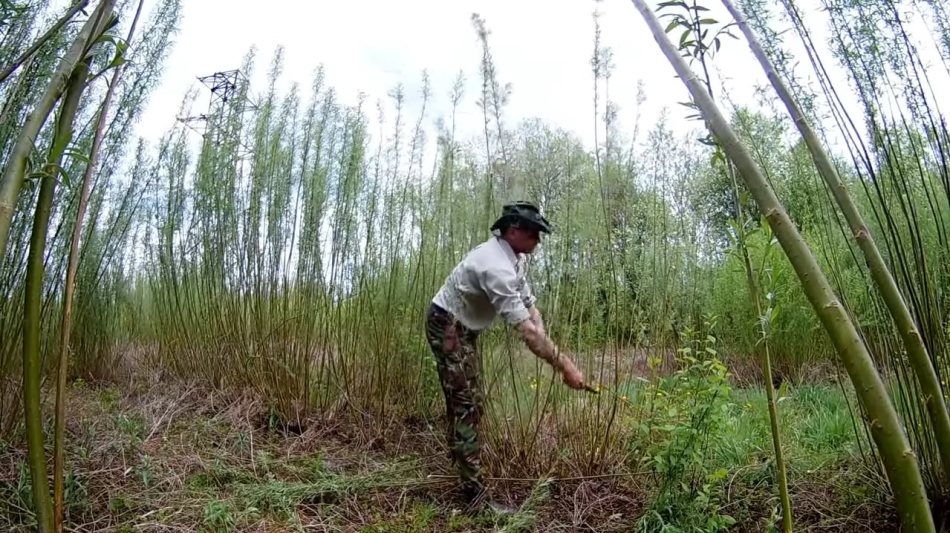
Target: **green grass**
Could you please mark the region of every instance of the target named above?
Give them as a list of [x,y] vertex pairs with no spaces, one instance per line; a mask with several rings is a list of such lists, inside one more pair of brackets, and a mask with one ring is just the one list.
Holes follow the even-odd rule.
[[[830,462],[859,460],[858,440],[845,397],[840,389],[824,385],[805,385],[788,389],[788,394],[777,398],[777,407],[781,423],[782,439],[791,470],[799,472],[814,470]],[[728,447],[718,450],[715,461],[722,466],[732,469],[748,465],[751,457],[754,461],[765,461],[771,458],[773,445],[769,425],[766,394],[764,389],[743,389],[736,391],[736,404],[729,432]]]

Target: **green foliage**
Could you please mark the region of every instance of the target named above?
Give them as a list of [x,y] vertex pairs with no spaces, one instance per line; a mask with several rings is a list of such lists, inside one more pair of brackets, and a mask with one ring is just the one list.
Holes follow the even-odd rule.
[[716,347],[717,339],[708,333],[715,328],[715,319],[708,317],[703,331],[688,329],[684,332],[684,344],[677,357],[678,368],[670,375],[649,386],[646,393],[651,396],[651,416],[646,430],[648,434],[644,460],[660,478],[659,494],[637,526],[641,533],[650,533],[662,531],[692,533],[723,531],[734,523],[734,518],[718,513],[720,491],[728,473],[727,469],[710,467],[709,452],[720,448],[725,442],[734,404],[727,368],[718,358]]
[[204,525],[211,531],[219,532],[234,531],[236,527],[236,522],[234,516],[227,503],[217,500],[212,500],[207,502],[204,509]]
[[[117,327],[121,317],[128,317],[122,299],[129,292],[128,258],[136,255],[128,248],[130,221],[136,210],[142,208],[143,192],[149,181],[137,174],[139,166],[124,167],[124,159],[133,127],[159,77],[163,58],[167,55],[180,13],[180,0],[164,0],[156,5],[149,20],[141,25],[143,35],[136,47],[125,50],[124,78],[116,92],[101,149],[101,164],[94,170],[90,204],[82,234],[71,346],[77,355],[73,371],[88,378],[108,376],[116,371],[114,343],[130,329]],[[61,301],[70,239],[76,217],[80,178],[85,173],[94,130],[88,126],[100,106],[106,89],[105,84],[95,83],[86,89],[77,111],[77,127],[58,172],[71,180],[62,180],[52,204],[41,313],[41,351],[44,362],[44,381],[47,366],[57,361],[49,352],[57,347],[62,313]],[[13,438],[21,418],[20,381],[11,377],[21,374],[20,349],[27,244],[37,199],[38,183],[29,181],[19,195],[10,230],[8,252],[0,264],[0,321],[6,334],[0,336],[0,364],[4,378],[0,380],[0,435]],[[52,36],[25,65],[0,85],[0,162],[6,168],[16,137],[30,113],[35,108],[58,63],[82,24],[67,24]],[[42,19],[59,16],[46,1],[31,3],[22,17],[16,17],[0,41],[0,64],[6,65],[25,50],[45,27]],[[38,170],[53,140],[54,125],[49,120],[41,129],[30,153],[30,167]],[[101,42],[90,52],[90,69],[102,73],[124,45]],[[112,32],[123,33],[134,14],[135,3],[124,3]],[[138,155],[146,160],[146,152],[142,149]]]
[[[205,138],[178,123],[154,146],[132,142],[132,128],[161,74],[180,15],[180,1],[159,2],[134,47],[112,38],[92,60],[93,74],[120,64],[126,69],[107,127],[81,242],[70,375],[109,380],[154,367],[220,389],[251,388],[267,400],[272,427],[300,429],[311,414],[355,413],[366,420],[410,420],[435,425],[441,409],[438,381],[421,332],[421,318],[433,293],[462,254],[483,239],[500,203],[515,195],[538,201],[557,228],[530,263],[530,276],[552,336],[576,355],[588,376],[628,395],[591,400],[565,394],[499,326],[483,335],[490,392],[486,439],[498,453],[486,461],[504,475],[539,475],[547,465],[593,474],[622,462],[629,431],[663,489],[641,528],[712,532],[728,520],[713,513],[722,500],[720,470],[738,468],[736,456],[769,448],[762,401],[745,410],[730,395],[735,383],[762,385],[757,353],[767,339],[778,380],[790,381],[808,399],[808,382],[833,376],[837,360],[785,257],[727,171],[705,128],[674,135],[669,110],[626,139],[613,102],[598,92],[598,146],[585,146],[575,134],[533,118],[516,124],[504,115],[510,92],[493,58],[486,21],[472,17],[483,52],[468,63],[482,83],[475,106],[464,95],[463,73],[450,90],[451,113],[436,120],[435,139],[426,137],[433,99],[448,87],[432,87],[426,74],[415,86],[399,84],[372,116],[373,101],[345,105],[318,68],[309,84],[280,91],[285,53],[275,53],[263,87],[242,86],[238,99],[210,110]],[[947,373],[947,187],[941,155],[949,146],[933,101],[909,67],[917,56],[898,40],[900,18],[888,15],[889,3],[826,5],[835,30],[832,47],[859,90],[866,121],[866,143],[851,143],[835,163],[882,244],[943,375]],[[730,118],[860,326],[888,379],[910,431],[933,489],[938,465],[913,377],[906,370],[887,317],[804,145],[790,136],[790,122],[763,106],[740,105]],[[0,435],[14,441],[20,420],[18,373],[26,252],[37,191],[33,182],[20,194],[0,277],[0,341]],[[54,348],[68,245],[79,195],[74,182],[83,175],[93,135],[88,126],[79,131],[59,172],[68,178],[53,203],[42,316],[43,354]],[[830,451],[859,455],[868,450],[846,403],[815,398],[816,410],[805,415],[807,400],[782,395],[779,406],[790,411],[791,471]],[[76,30],[68,25],[0,88],[0,163],[6,165],[16,135]],[[660,4],[672,36],[696,67],[722,49],[732,23],[714,21],[703,4],[677,1]],[[8,65],[42,29],[48,3],[0,2],[0,65]],[[787,57],[784,35],[809,36],[790,3],[746,1],[775,57]],[[291,508],[313,484],[259,486],[248,482],[241,496],[283,509]],[[127,432],[126,449],[137,480],[152,488],[155,463],[134,448],[144,436],[139,420],[116,421]],[[204,510],[208,529],[232,527],[233,502],[214,500]],[[455,116],[478,108],[486,127],[472,140],[456,134]],[[905,118],[887,116],[873,96],[883,91],[912,104]],[[761,314],[750,303],[740,234],[763,298]],[[598,85],[610,81],[613,56],[598,43],[593,64]],[[94,85],[78,114],[84,124],[95,115],[103,89]],[[35,168],[52,141],[52,127],[42,129],[29,159]],[[788,10],[795,32],[785,32],[767,16],[772,6]],[[671,351],[679,356],[653,367],[647,387],[636,361],[660,361]],[[183,101],[181,117],[205,100],[193,91]],[[799,83],[796,90],[820,112],[822,101]],[[252,50],[240,68],[248,78],[258,66]],[[777,62],[784,76],[802,76],[789,60]],[[867,32],[861,16],[878,21],[882,35]],[[897,88],[883,86],[883,72],[896,72]],[[261,104],[252,111],[240,107],[247,93]],[[877,58],[862,45],[888,52]],[[239,446],[254,449],[247,433]]]

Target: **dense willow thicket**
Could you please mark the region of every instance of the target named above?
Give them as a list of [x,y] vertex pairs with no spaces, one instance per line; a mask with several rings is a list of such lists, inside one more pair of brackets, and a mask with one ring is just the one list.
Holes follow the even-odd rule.
[[[592,89],[597,105],[597,147],[585,146],[575,134],[535,119],[513,124],[505,115],[507,97],[483,19],[471,19],[485,52],[466,70],[479,78],[480,94],[465,94],[463,77],[451,88],[412,82],[422,112],[407,113],[408,86],[395,86],[386,102],[343,105],[320,67],[309,82],[278,92],[285,52],[280,48],[268,64],[263,88],[240,85],[238,96],[211,108],[203,136],[179,122],[154,147],[134,140],[133,127],[160,75],[182,7],[177,0],[162,0],[141,23],[107,117],[81,238],[70,343],[69,376],[109,380],[150,367],[206,382],[208,387],[247,387],[264,395],[283,422],[300,426],[310,413],[352,412],[366,417],[431,416],[439,411],[438,384],[423,336],[422,319],[429,300],[462,254],[482,240],[503,202],[518,198],[537,201],[556,227],[531,262],[531,280],[552,337],[574,353],[590,380],[614,390],[674,369],[683,348],[706,349],[724,359],[738,382],[762,384],[759,348],[766,337],[776,380],[797,383],[836,376],[839,359],[769,227],[713,143],[701,143],[702,131],[675,136],[668,122],[685,108],[673,106],[655,124],[636,124],[637,136],[624,135],[609,88],[613,58],[594,35]],[[800,6],[786,0],[738,2],[771,61],[821,138],[843,137],[844,150],[830,151],[840,179],[867,224],[912,314],[942,383],[949,369],[948,348],[950,137],[929,78],[948,73],[924,70],[918,39],[950,58],[950,20],[939,2],[911,4],[930,29],[910,32],[902,1],[821,2],[824,11],[806,18],[827,22],[833,33],[829,48],[815,42]],[[759,103],[729,110],[730,124],[754,158],[855,321],[889,388],[935,502],[947,487],[923,398],[896,330],[852,235],[793,123],[770,92]],[[489,461],[500,475],[540,475],[568,447],[572,468],[590,474],[641,458],[644,424],[619,421],[627,398],[607,395],[589,403],[566,391],[501,327],[486,334]],[[82,98],[51,214],[43,291],[42,354],[58,354],[67,259],[89,153],[107,86],[93,82]],[[37,187],[29,180],[18,200],[0,273],[0,436],[14,438],[21,420],[20,381],[25,277]],[[6,165],[18,134],[79,27],[67,24],[0,85],[0,162]],[[13,64],[59,16],[44,2],[1,4],[0,69]],[[475,107],[484,118],[484,130],[474,138],[457,134],[456,112]],[[32,157],[40,159],[52,143],[52,120],[42,130]],[[189,92],[178,115],[205,106],[207,93]],[[126,31],[137,2],[117,3],[121,31]],[[261,66],[254,50],[238,68],[250,79]],[[451,101],[451,114],[435,117],[429,109],[434,98]],[[651,402],[637,402],[635,420],[653,421]],[[834,80],[825,68],[833,62],[849,76]],[[739,49],[745,44],[724,37],[715,47]],[[46,376],[55,376],[56,358],[46,357]],[[793,49],[808,61],[793,72]],[[534,457],[516,464],[497,458]],[[681,51],[696,44],[682,37]]]

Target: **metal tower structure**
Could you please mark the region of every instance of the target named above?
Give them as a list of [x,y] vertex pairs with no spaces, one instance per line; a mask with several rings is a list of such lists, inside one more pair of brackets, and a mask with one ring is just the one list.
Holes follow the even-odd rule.
[[249,80],[240,70],[218,71],[208,76],[199,77],[198,80],[209,89],[211,93],[207,113],[189,117],[179,117],[179,121],[202,136],[205,142],[218,142],[216,135],[208,136],[218,132],[219,123],[229,115],[234,116],[241,116],[248,111],[254,111],[259,108],[249,95]]

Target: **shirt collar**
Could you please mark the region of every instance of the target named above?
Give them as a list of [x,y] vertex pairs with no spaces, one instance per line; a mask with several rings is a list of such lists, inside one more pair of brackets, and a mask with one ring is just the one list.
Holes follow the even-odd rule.
[[504,252],[507,257],[511,260],[513,264],[518,265],[520,259],[518,255],[514,251],[511,247],[509,243],[499,236],[495,236],[495,240]]

